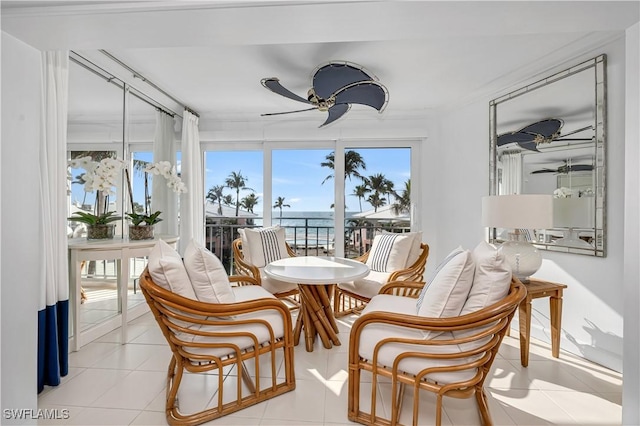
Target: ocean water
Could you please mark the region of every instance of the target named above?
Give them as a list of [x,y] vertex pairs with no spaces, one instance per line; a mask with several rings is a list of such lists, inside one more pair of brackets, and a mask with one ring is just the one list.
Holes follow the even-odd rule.
[[[286,230],[286,238],[288,243],[292,246],[323,247],[323,248],[332,249],[334,240],[334,213],[329,211],[325,212],[312,211],[308,212],[295,211],[291,212],[283,211],[280,217],[280,211],[274,211],[272,214],[272,224],[283,226]],[[256,221],[256,225],[262,225],[262,218]]]

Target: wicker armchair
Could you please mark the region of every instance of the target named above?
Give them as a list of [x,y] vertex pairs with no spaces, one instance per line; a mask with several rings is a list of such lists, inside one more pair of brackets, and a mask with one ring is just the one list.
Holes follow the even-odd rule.
[[[273,280],[269,278],[264,274],[263,269],[256,266],[246,261],[242,249],[242,241],[240,237],[232,242],[235,267],[234,271],[236,275],[250,276],[256,280],[258,284],[262,286],[279,299],[284,299],[293,304],[294,309],[299,307],[299,291],[296,284],[286,283]],[[287,251],[290,257],[296,256],[296,254],[287,243],[286,245]]]
[[[406,385],[413,389],[413,425],[418,425],[419,390],[426,390],[436,394],[436,407],[435,424],[441,425],[442,396],[465,398],[475,395],[483,425],[492,423],[483,386],[515,310],[526,295],[526,288],[517,278],[512,278],[508,295],[498,302],[469,314],[446,318],[431,318],[403,313],[411,306],[415,306],[412,298],[417,296],[422,283],[390,283],[374,298],[353,325],[350,336],[349,355],[348,416],[349,420],[368,425],[399,425],[402,402]],[[391,419],[381,418],[376,409],[379,376],[391,379]],[[370,397],[371,412],[362,412],[360,389],[363,371],[371,373],[372,394],[366,393],[364,397]],[[400,300],[392,301],[387,294],[397,294],[405,297]],[[393,305],[388,313],[381,302],[385,305]],[[398,307],[402,304],[397,302],[402,302],[406,305],[404,310]]]
[[[335,289],[333,302],[334,304],[334,313],[336,317],[340,317],[352,313],[361,311],[375,294],[377,294],[385,284],[394,281],[408,281],[419,282],[423,281],[423,276],[427,259],[429,254],[429,246],[421,242],[420,249],[420,254],[416,261],[410,266],[404,269],[397,270],[393,272],[381,282],[377,281],[371,274],[360,282],[338,284]],[[370,252],[370,250],[355,259],[366,264]]]
[[[197,425],[237,411],[295,389],[293,335],[290,311],[282,301],[276,299],[257,285],[256,281],[249,277],[229,277],[232,283],[241,285],[233,288],[237,303],[206,303],[186,298],[165,289],[155,284],[147,268],[140,278],[140,286],[145,298],[173,353],[168,369],[166,401],[166,418],[170,425]],[[185,370],[190,373],[216,373],[218,384],[213,407],[191,414],[184,414],[179,411],[178,396],[181,381]],[[230,374],[230,367],[237,375],[237,384],[231,387],[223,383]],[[278,372],[278,362],[284,358],[283,371]]]

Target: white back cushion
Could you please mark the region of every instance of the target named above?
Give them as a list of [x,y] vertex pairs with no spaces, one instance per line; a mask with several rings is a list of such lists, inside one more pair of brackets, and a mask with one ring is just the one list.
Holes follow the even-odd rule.
[[473,283],[467,299],[461,312],[462,315],[476,311],[495,303],[506,297],[510,287],[512,272],[511,267],[502,253],[493,246],[482,240],[472,253],[475,265],[475,273]]
[[372,271],[383,272],[393,272],[400,269],[404,269],[406,264],[407,260],[413,241],[413,236],[408,236],[404,234],[394,233],[383,233],[375,236],[373,242],[370,252],[367,259],[366,264]]
[[248,249],[248,242],[246,236],[245,229],[249,229],[247,228],[240,228],[239,227],[238,232],[240,236],[242,244],[242,256],[243,254],[244,261],[251,264],[252,262],[251,263],[250,253]]
[[422,252],[421,246],[422,242],[422,232],[420,231],[418,232],[413,232],[405,233],[405,235],[409,235],[413,237],[412,245],[407,259],[406,266],[407,268],[413,265],[417,261],[420,256]]
[[259,268],[266,266],[269,263],[289,256],[286,246],[285,233],[285,229],[278,226],[258,229],[244,228],[244,234],[247,241],[245,245],[243,240],[243,253],[246,259],[246,253],[249,252],[250,263]]
[[210,303],[235,303],[235,298],[227,273],[224,267],[219,259],[202,245],[196,242],[192,239],[185,250],[184,259],[184,264],[194,290],[196,296],[199,301]]
[[181,257],[176,251],[163,240],[159,240],[149,253],[148,266],[149,273],[156,284],[165,289],[184,297],[197,300],[190,280]]
[[[422,240],[422,231],[418,231],[416,232],[409,232],[403,233],[400,235],[411,237],[412,239],[412,244],[406,261],[405,268],[412,266],[419,258],[422,252],[421,248]],[[383,231],[378,234],[393,234],[388,231]]]
[[426,283],[416,304],[417,312],[419,316],[438,318],[454,317],[459,315],[468,296],[473,281],[475,266],[470,252],[459,247],[450,253],[434,272],[432,276]]

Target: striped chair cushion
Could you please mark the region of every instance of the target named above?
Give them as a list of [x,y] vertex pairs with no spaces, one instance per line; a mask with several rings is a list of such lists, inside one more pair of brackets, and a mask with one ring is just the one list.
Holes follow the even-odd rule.
[[259,229],[245,228],[244,232],[246,239],[246,247],[243,241],[243,252],[245,256],[250,258],[252,264],[259,268],[266,266],[269,263],[289,256],[286,246],[285,233],[285,229],[278,226],[271,227]]
[[374,238],[372,246],[368,257],[366,263],[372,271],[383,272],[393,272],[400,269],[404,269],[413,243],[413,237],[401,234],[386,233],[377,235]]

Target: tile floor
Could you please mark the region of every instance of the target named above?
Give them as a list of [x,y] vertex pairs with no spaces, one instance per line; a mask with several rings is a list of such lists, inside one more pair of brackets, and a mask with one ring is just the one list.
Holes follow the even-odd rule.
[[[70,372],[58,387],[45,389],[39,396],[39,408],[68,409],[71,416],[65,420],[47,420],[38,424],[76,425],[165,425],[164,408],[166,370],[170,356],[170,351],[150,313],[130,322],[127,345],[120,344],[120,332],[116,330],[85,346],[79,351],[70,355]],[[486,383],[492,417],[496,425],[621,425],[622,375],[565,352],[557,359],[551,358],[549,345],[532,340],[529,367],[524,369],[519,362],[519,343],[515,338],[506,336],[494,365],[492,377]],[[208,423],[212,425],[351,425],[347,418],[347,365],[348,335],[352,317],[339,321],[343,346],[326,349],[316,342],[316,349],[308,354],[302,344],[295,349],[296,390]],[[460,400],[444,398],[443,425],[475,425],[480,423],[474,398]],[[184,380],[181,389],[181,408],[188,410],[190,405],[207,404],[215,389],[214,380],[192,375]],[[422,392],[419,425],[433,424],[434,399],[430,393]],[[404,404],[402,422],[410,421],[410,404]],[[391,410],[388,402],[383,401],[381,410]]]

